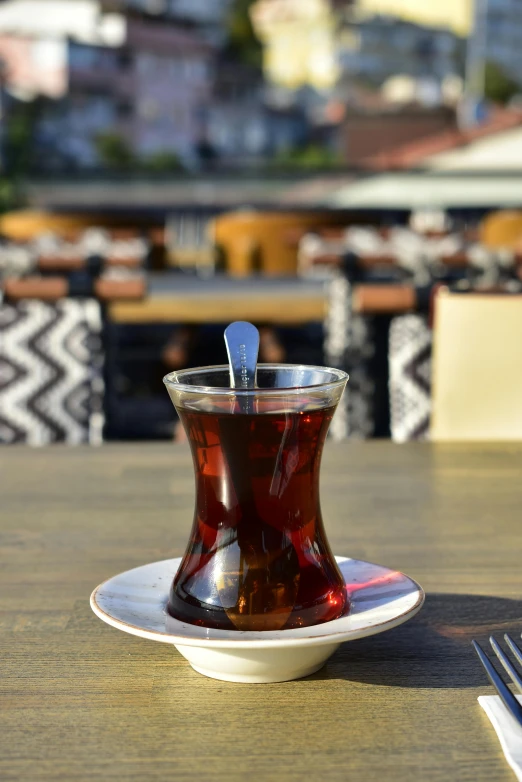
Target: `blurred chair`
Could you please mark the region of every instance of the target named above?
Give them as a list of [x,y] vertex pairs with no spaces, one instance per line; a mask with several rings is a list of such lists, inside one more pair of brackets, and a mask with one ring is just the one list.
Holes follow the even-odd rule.
[[53,233],[60,237],[67,238],[73,237],[89,228],[94,227],[121,230],[129,229],[134,232],[153,230],[158,226],[149,220],[140,220],[132,216],[122,217],[107,213],[57,213],[38,210],[25,209],[5,213],[0,216],[0,234],[13,241],[22,242],[32,241],[39,236],[46,233]]
[[147,265],[159,269],[165,267],[165,228],[157,219],[132,215],[116,215],[104,212],[82,213],[57,213],[38,210],[26,209],[8,212],[0,216],[0,235],[13,242],[33,242],[50,233],[58,239],[75,242],[83,233],[92,228],[104,229],[109,232],[114,241],[134,241],[138,239],[148,242]]
[[489,248],[498,248],[511,250],[517,252],[522,251],[522,211],[514,210],[501,210],[487,215],[481,223],[479,227],[479,241]]
[[195,269],[201,276],[212,275],[216,268],[216,256],[211,219],[207,214],[193,213],[181,213],[168,216],[165,233],[165,256],[167,265],[185,270]]
[[43,234],[50,232],[62,237],[78,233],[92,226],[100,226],[107,227],[114,223],[114,217],[101,214],[78,214],[56,213],[34,210],[20,210],[6,213],[0,217],[0,233],[13,241],[22,242],[31,241]]
[[[149,242],[134,229],[111,229],[77,224],[74,220],[54,221],[33,214],[33,219],[8,222],[7,228],[18,240],[4,236],[0,237],[0,444],[23,443],[36,446],[59,442],[73,445],[85,443],[97,444],[102,441],[105,423],[104,338],[104,302],[120,299],[142,299],[147,293],[146,277],[142,272],[149,253]],[[107,365],[107,389],[111,389],[113,374]]]
[[0,293],[12,302],[23,299],[33,299],[53,301],[69,296],[77,298],[94,297],[102,301],[113,299],[140,299],[146,295],[146,278],[144,274],[150,250],[150,242],[133,229],[109,229],[92,226],[84,230],[65,235],[49,231],[35,234],[30,240],[18,241],[4,235],[0,237]]
[[92,299],[63,299],[53,303],[27,299],[12,303],[0,304],[0,444],[25,443],[36,446],[59,442],[74,445],[84,443],[97,444],[101,442],[104,422],[103,403],[104,382],[103,375],[102,321],[100,304]]
[[346,214],[333,212],[273,212],[239,211],[225,214],[215,219],[213,226],[213,233],[217,248],[224,256],[226,271],[231,275],[244,277],[254,273],[259,273],[272,276],[297,274],[298,261],[297,254],[299,241],[304,233],[327,226],[338,225],[346,225],[348,221]]
[[[272,276],[297,274],[297,246],[302,235],[315,227],[332,225],[345,225],[347,218],[340,213],[305,212],[301,213],[278,212],[238,211],[219,216],[210,221],[203,215],[180,215],[169,218],[167,229],[168,258],[171,265],[195,266],[200,272],[217,266],[231,276],[244,277],[257,273]],[[164,352],[165,363],[169,370],[185,365],[187,358],[187,346],[197,340],[197,328],[183,326],[174,332]],[[285,360],[285,351],[274,328],[260,323],[260,360],[275,362]]]
[[434,441],[522,440],[522,363],[521,359],[522,311],[522,295],[452,294],[442,289],[436,297],[432,367],[432,403],[431,436]]
[[429,439],[431,407],[431,370],[432,348],[432,330],[429,324],[427,313],[412,312],[393,317],[390,322],[388,340],[388,380],[390,415],[390,429],[392,441],[399,443]]

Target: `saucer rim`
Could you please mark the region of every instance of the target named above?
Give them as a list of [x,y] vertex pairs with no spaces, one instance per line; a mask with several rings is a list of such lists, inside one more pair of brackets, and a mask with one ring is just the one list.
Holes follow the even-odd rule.
[[[211,649],[247,649],[278,648],[330,645],[371,636],[396,627],[411,619],[420,611],[425,600],[425,592],[417,581],[401,571],[395,571],[385,566],[363,560],[342,556],[335,556],[336,561],[341,562],[350,561],[382,568],[390,572],[398,572],[412,584],[417,592],[417,599],[413,606],[395,616],[378,623],[357,629],[331,630],[320,635],[295,637],[263,638],[266,633],[262,631],[257,631],[258,638],[243,639],[237,635],[241,636],[241,631],[231,631],[231,638],[193,637],[148,630],[130,624],[120,619],[115,618],[98,605],[96,598],[99,591],[108,583],[114,579],[149,565],[159,565],[166,562],[181,563],[181,557],[171,558],[141,565],[122,572],[105,580],[94,589],[90,597],[90,606],[97,617],[114,628],[135,636],[158,642],[173,644],[177,646],[204,647]],[[339,620],[324,623],[325,629]],[[280,630],[281,634],[292,633],[292,630]],[[193,629],[194,625],[182,623]],[[250,636],[256,631],[249,631]],[[167,597],[165,594],[165,606]]]

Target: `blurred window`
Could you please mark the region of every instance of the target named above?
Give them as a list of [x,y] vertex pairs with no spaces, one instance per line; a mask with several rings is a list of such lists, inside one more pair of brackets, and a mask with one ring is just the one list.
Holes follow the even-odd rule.
[[178,105],[171,109],[171,113],[172,121],[177,129],[185,129],[187,122],[187,114],[184,108]]
[[184,75],[184,60],[178,57],[177,58],[173,58],[168,61],[168,72],[171,77],[177,79],[181,79]]
[[118,103],[117,107],[117,111],[118,117],[122,119],[126,119],[130,118],[133,114],[133,104],[129,101],[123,100]]
[[223,18],[229,4],[227,0],[170,0],[170,7],[171,13],[190,18],[205,23],[219,23]]
[[127,49],[122,49],[118,54],[118,60],[120,67],[126,69],[131,67],[133,63],[134,58],[132,52]]
[[451,55],[455,47],[455,38],[450,35],[445,33],[442,33],[435,38],[435,45],[438,52],[444,55]]
[[117,108],[114,101],[111,97],[103,95],[82,95],[69,99],[67,115],[67,123],[70,133],[83,135],[94,130],[97,130],[111,126],[115,121],[117,112]]
[[153,121],[157,119],[159,115],[160,111],[160,106],[158,100],[151,98],[147,98],[140,102],[138,106],[138,110],[139,116],[148,121]]
[[267,137],[265,124],[261,118],[254,118],[247,122],[244,131],[244,145],[247,151],[254,154],[260,153],[266,145],[267,141]]
[[185,63],[185,67],[187,76],[196,80],[202,81],[206,79],[208,71],[207,64],[203,60],[197,59],[188,59]]
[[76,69],[90,69],[95,68],[99,61],[99,56],[97,48],[91,46],[75,44],[71,44],[69,59],[71,68]]
[[107,48],[74,43],[70,43],[69,50],[69,63],[72,70],[116,70],[118,62],[118,54],[113,50]]
[[136,64],[138,72],[141,76],[148,77],[154,75],[157,69],[158,59],[156,56],[146,53],[137,56]]

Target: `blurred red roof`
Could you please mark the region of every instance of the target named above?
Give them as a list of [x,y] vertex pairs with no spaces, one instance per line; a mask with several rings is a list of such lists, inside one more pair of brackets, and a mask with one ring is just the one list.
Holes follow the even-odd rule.
[[447,130],[379,152],[374,155],[365,156],[360,162],[362,166],[378,170],[405,169],[421,166],[424,160],[434,155],[463,147],[476,140],[494,135],[518,126],[522,124],[522,110],[496,108],[491,113],[488,119],[481,124],[467,130],[453,129]]

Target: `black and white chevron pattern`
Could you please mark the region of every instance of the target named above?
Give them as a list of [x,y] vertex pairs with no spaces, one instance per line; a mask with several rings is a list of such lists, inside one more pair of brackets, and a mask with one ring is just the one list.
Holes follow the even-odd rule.
[[327,364],[347,371],[350,377],[347,387],[332,421],[329,433],[334,440],[353,439],[367,439],[372,436],[374,429],[374,414],[373,410],[374,390],[374,383],[368,368],[368,360],[373,355],[374,345],[371,324],[368,318],[353,313],[351,305],[352,291],[349,281],[343,275],[335,275],[329,283],[329,304],[324,326],[325,337],[324,350]]
[[425,316],[410,314],[393,318],[390,326],[389,345],[389,385],[392,440],[400,443],[412,440],[426,440],[429,436],[431,405],[431,371],[432,333]]
[[73,444],[88,443],[96,444],[101,441],[103,425],[103,357],[101,339],[101,314],[98,301],[65,299],[53,304],[27,299],[14,305],[4,303],[0,308],[0,443],[25,443],[36,446],[57,442]]

